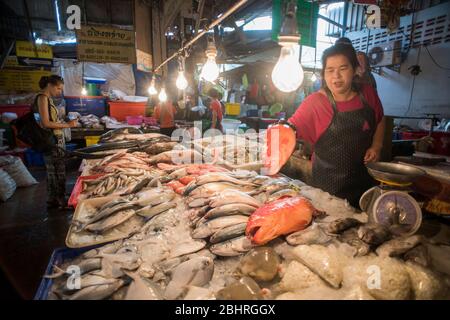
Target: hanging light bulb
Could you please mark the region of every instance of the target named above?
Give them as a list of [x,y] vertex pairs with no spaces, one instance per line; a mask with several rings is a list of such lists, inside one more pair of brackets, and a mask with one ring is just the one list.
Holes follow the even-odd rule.
[[157,93],[157,92],[155,84],[155,79],[153,75],[150,86],[148,89],[148,93],[151,95],[156,95]]
[[185,90],[187,88],[188,84],[188,82],[184,74],[184,63],[182,58],[180,58],[179,61],[179,73],[177,78],[176,83],[177,88],[181,90]]
[[288,93],[297,90],[304,80],[304,74],[303,69],[299,61],[299,44],[300,36],[298,32],[296,16],[296,6],[294,2],[289,2],[286,15],[279,37],[279,43],[281,46],[281,51],[279,59],[272,72],[272,80],[274,84],[280,91]]
[[159,98],[160,102],[166,102],[168,97],[167,96],[164,86],[161,90],[160,95],[159,93]]
[[317,77],[315,73],[313,73],[312,77],[311,75],[311,80],[312,82],[316,82],[317,81]]
[[218,67],[216,62],[217,50],[215,46],[213,39],[212,41],[208,41],[208,46],[206,52],[207,60],[202,69],[200,76],[200,78],[210,82],[214,82],[219,76],[220,72],[219,67]]
[[83,96],[87,96],[88,93],[86,88],[83,86],[81,91],[81,95]]

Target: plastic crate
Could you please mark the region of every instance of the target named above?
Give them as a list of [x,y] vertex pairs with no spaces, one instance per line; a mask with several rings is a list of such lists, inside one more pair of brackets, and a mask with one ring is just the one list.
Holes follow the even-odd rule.
[[83,116],[91,114],[95,115],[101,118],[106,115],[106,101],[104,97],[90,96],[80,96],[76,97],[65,97],[66,107],[66,113],[73,112],[78,112]]
[[144,119],[144,117],[142,116],[127,116],[126,118],[126,122],[130,125],[141,125],[143,123]]
[[[53,251],[49,262],[46,269],[45,274],[46,275],[52,274],[54,265],[60,265],[66,261],[70,259],[70,260],[75,258],[86,252],[99,246],[100,245],[79,249],[59,248]],[[53,284],[53,279],[43,278],[34,297],[34,300],[48,300],[48,295]]]
[[69,151],[73,151],[77,149],[77,144],[73,143],[68,143],[70,144],[66,144],[66,150]]
[[239,115],[241,110],[240,104],[238,103],[226,103],[225,106],[225,110],[227,115]]
[[94,180],[98,178],[103,176],[105,174],[96,174],[98,175],[86,176],[79,176],[75,184],[70,197],[68,201],[68,206],[72,206],[72,207],[76,208],[78,203],[78,199],[82,191],[83,183],[83,181],[90,180]]
[[38,152],[30,148],[25,151],[25,155],[26,165],[30,167],[44,167],[45,165],[45,163],[43,153]]
[[259,113],[259,110],[255,109],[256,110],[247,110],[247,117],[258,117]]
[[102,136],[86,136],[85,139],[86,143],[86,147],[97,144],[99,141],[101,137]]
[[146,102],[142,103],[132,102],[118,101],[114,101],[109,102],[110,112],[110,116],[115,118],[119,121],[125,121],[127,116],[145,116],[147,104]]

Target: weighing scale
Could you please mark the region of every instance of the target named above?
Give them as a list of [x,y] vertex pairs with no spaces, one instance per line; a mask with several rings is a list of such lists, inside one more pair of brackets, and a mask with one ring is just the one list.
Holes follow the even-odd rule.
[[411,166],[399,164],[383,162],[375,162],[366,165],[369,173],[374,179],[380,182],[380,185],[374,187],[365,192],[360,199],[359,203],[362,210],[368,213],[369,222],[383,225],[389,228],[394,235],[403,236],[408,236],[414,234],[420,227],[422,220],[422,212],[420,207],[416,200],[410,194],[412,191],[411,186],[415,179],[426,174],[423,170]]

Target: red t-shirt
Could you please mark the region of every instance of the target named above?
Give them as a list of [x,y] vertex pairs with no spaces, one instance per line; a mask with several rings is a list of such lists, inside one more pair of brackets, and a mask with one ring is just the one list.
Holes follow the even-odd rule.
[[[288,121],[297,128],[297,138],[302,139],[314,145],[327,129],[331,123],[333,115],[333,109],[331,104],[326,95],[319,92],[315,92],[306,98],[299,107],[294,114]],[[362,93],[370,107],[374,108],[377,125],[381,121],[384,115],[383,108],[377,93],[370,85],[364,85],[362,89]],[[339,112],[355,111],[364,107],[358,95],[348,101],[335,103]],[[365,122],[360,131],[364,131],[368,129],[369,123]]]
[[210,108],[212,112],[216,112],[217,116],[217,119],[218,123],[221,123],[223,116],[222,111],[222,107],[220,103],[216,98],[215,100],[211,101],[210,106]]

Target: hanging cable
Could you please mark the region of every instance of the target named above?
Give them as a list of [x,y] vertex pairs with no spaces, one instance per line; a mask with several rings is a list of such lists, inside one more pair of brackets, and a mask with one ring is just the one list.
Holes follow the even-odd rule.
[[431,54],[430,51],[429,51],[427,46],[424,46],[428,54],[435,65],[440,68],[444,70],[450,70],[450,68],[441,66],[434,58]]
[[[404,116],[407,116],[409,113],[411,109],[412,104],[412,100],[415,86],[416,76],[419,74],[413,73],[413,80],[411,89],[410,94],[408,106],[407,111],[406,111]],[[418,66],[419,64],[421,52],[421,45],[418,50],[417,60],[416,61],[416,65],[414,66]],[[401,124],[402,120],[400,123]]]

